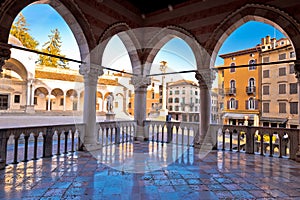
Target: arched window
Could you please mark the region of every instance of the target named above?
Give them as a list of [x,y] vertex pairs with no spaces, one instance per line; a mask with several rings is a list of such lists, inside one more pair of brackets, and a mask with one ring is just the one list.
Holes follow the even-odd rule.
[[236,102],[235,98],[231,98],[229,101],[229,109],[233,110],[231,109],[237,109],[237,100]]
[[249,70],[255,70],[256,68],[257,67],[253,64],[256,64],[256,61],[253,59],[252,58],[249,62],[249,68],[248,66]]
[[254,78],[250,78],[248,84],[249,87],[254,87],[255,86],[255,82]]
[[231,73],[235,72],[236,68],[235,70],[235,63],[231,63],[230,67],[231,65],[230,70]]
[[175,98],[174,102],[175,100],[175,103],[179,103],[179,98]]
[[168,101],[168,103],[173,103],[173,98],[169,98]]
[[235,94],[236,92],[236,81],[235,80],[231,80],[230,83],[229,93],[231,94]]
[[255,108],[255,102],[254,98],[250,97],[248,101],[248,109],[250,110],[254,110]]

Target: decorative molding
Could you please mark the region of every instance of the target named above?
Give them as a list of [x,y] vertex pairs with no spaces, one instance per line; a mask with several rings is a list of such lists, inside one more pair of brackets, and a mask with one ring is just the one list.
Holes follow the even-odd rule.
[[151,84],[151,78],[149,77],[147,77],[140,75],[138,76],[133,76],[131,80],[131,81],[134,86],[135,90],[140,88],[147,87]]
[[212,85],[213,82],[216,77],[216,76],[213,70],[209,69],[200,69],[202,70],[198,70],[195,75],[195,78],[198,80],[200,89],[211,89]]

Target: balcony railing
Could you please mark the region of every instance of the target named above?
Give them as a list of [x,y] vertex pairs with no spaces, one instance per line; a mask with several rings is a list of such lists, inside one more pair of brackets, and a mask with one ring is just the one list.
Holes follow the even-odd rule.
[[256,87],[254,86],[250,86],[252,87],[247,86],[246,89],[246,93],[249,94],[255,94],[256,90]]
[[226,88],[225,91],[225,95],[236,95],[236,88]]
[[[66,125],[59,125],[35,127],[9,128],[0,130],[0,169],[4,168],[6,164],[12,163],[25,162],[31,159],[35,160],[41,157],[49,157],[63,153],[73,152],[82,146],[79,135],[84,129],[84,124],[70,124]],[[300,161],[300,131],[297,129],[275,128],[244,126],[222,125],[210,125],[209,136],[213,146],[217,149],[227,150],[255,154],[283,157],[287,157],[294,160]],[[199,123],[177,122],[151,121],[144,121],[144,136],[149,139],[149,142],[160,143],[168,143],[183,146],[194,146],[194,139],[199,130]],[[97,123],[97,142],[102,147],[116,145],[122,143],[131,143],[136,135],[137,126],[136,121],[110,121],[108,122],[101,122]],[[7,144],[9,140],[13,140],[11,144]]]

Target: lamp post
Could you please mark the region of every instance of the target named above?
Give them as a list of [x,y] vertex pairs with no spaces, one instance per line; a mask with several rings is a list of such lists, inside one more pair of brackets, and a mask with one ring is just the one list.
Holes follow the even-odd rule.
[[[168,110],[166,108],[166,90],[165,75],[163,75],[162,78],[162,107],[160,111],[160,116],[164,117],[168,114]],[[160,64],[160,71],[163,73],[167,72],[166,71],[167,66],[167,62],[165,61],[161,61]]]

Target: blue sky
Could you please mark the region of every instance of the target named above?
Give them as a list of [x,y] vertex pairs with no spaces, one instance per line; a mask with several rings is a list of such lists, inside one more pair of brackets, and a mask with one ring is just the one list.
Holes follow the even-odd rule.
[[[25,17],[29,26],[31,35],[40,42],[39,49],[48,39],[48,35],[51,34],[51,30],[58,28],[61,34],[62,42],[62,53],[66,55],[67,57],[80,60],[80,55],[76,41],[70,29],[61,16],[51,7],[45,4],[34,4],[25,8],[21,11]],[[222,54],[253,47],[259,43],[262,37],[269,35],[272,37],[276,36],[277,39],[284,37],[282,33],[271,26],[260,22],[251,21],[241,26],[228,37],[220,49],[219,54]],[[172,71],[191,70],[196,69],[194,56],[189,46],[182,40],[178,38],[174,38],[165,45],[157,55],[153,63],[154,65],[154,69],[158,70],[159,62],[163,60],[168,61],[168,71]],[[126,69],[126,71],[130,71],[131,66],[130,65],[129,58],[124,45],[118,37],[113,37],[105,50],[103,60],[103,66],[118,69]],[[217,57],[216,65],[220,65],[223,64],[223,60]],[[78,69],[78,63],[70,63],[70,67]],[[192,78],[193,79],[195,75],[184,75]],[[154,70],[153,72],[158,72]]]

